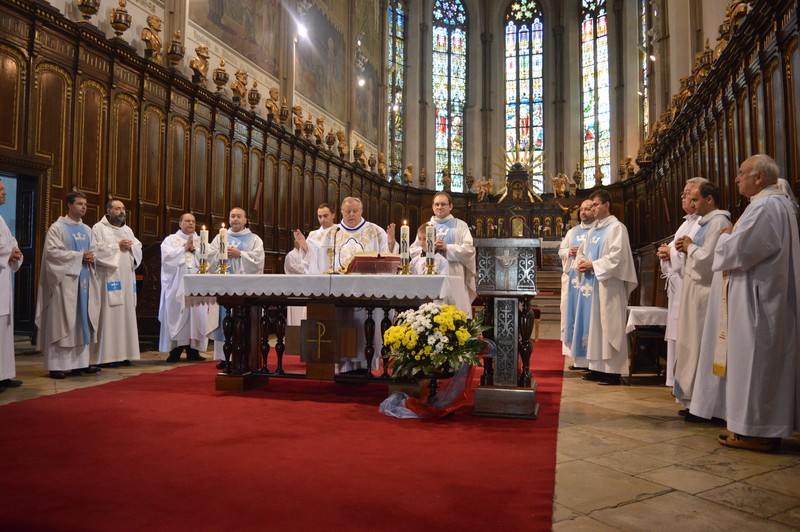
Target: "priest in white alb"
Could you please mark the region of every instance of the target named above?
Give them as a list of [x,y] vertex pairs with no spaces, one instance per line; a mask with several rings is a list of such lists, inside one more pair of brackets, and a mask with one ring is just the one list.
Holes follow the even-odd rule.
[[729,433],[719,436],[719,442],[725,446],[761,451],[775,451],[780,448],[781,439],[800,429],[800,247],[795,207],[778,186],[780,168],[768,155],[759,154],[746,159],[741,165],[736,180],[740,194],[751,199],[750,203],[730,233],[722,234],[716,246],[713,269],[723,272],[723,283],[718,343],[714,358],[713,372],[726,378],[726,420]]
[[44,353],[44,366],[52,379],[64,379],[68,370],[74,375],[101,371],[95,367],[90,367],[90,344],[95,343],[99,321],[100,297],[94,254],[91,248],[91,229],[81,221],[87,210],[86,196],[81,192],[69,192],[65,199],[69,212],[51,225],[46,234],[40,269],[35,322],[38,328],[37,344]]
[[[627,308],[628,297],[638,284],[627,229],[611,212],[611,196],[604,188],[594,192],[591,196],[595,225],[588,233],[585,241],[576,254],[576,269],[582,274],[581,289],[591,291],[592,297],[585,300],[592,302],[586,341],[586,353],[591,373],[584,379],[598,381],[603,384],[620,384],[620,375],[628,372],[628,339],[626,334]],[[578,312],[584,302],[581,297]]]
[[689,197],[694,187],[709,181],[701,177],[695,177],[688,180],[681,194],[681,206],[686,214],[683,222],[676,232],[672,241],[661,245],[657,251],[660,262],[662,277],[666,279],[666,290],[668,299],[667,310],[667,321],[664,337],[667,345],[666,386],[672,387],[674,383],[675,349],[677,334],[678,317],[680,310],[684,271],[684,254],[678,252],[675,246],[676,241],[685,236],[692,237],[697,229],[697,222],[700,217],[696,214]]
[[135,270],[142,262],[142,245],[126,222],[126,208],[120,200],[109,200],[106,205],[107,213],[92,229],[92,239],[100,291],[101,304],[98,331],[98,340],[91,348],[91,363],[103,366],[130,365],[130,361],[140,359],[139,341],[136,314],[136,303],[137,299]]
[[588,360],[583,356],[575,356],[572,352],[572,346],[577,306],[580,295],[578,273],[574,268],[575,258],[580,247],[585,241],[586,237],[594,222],[594,217],[592,209],[592,201],[587,199],[581,203],[579,212],[580,223],[571,228],[562,240],[559,249],[559,256],[562,262],[561,289],[561,325],[562,353],[566,356],[573,356],[573,364],[570,369],[588,368]]
[[[9,387],[16,387],[21,385],[22,381],[15,379],[16,375],[14,344],[14,312],[12,284],[12,273],[18,271],[23,262],[23,256],[17,242],[2,216],[0,216],[0,392]],[[0,179],[0,205],[5,205],[7,193],[4,182]]]

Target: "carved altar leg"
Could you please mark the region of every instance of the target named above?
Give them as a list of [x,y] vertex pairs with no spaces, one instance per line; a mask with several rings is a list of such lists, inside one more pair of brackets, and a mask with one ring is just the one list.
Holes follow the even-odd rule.
[[390,307],[383,307],[384,316],[381,322],[381,344],[382,342],[381,354],[383,365],[383,371],[381,377],[387,379],[389,378],[388,369],[388,361],[390,349],[385,343],[383,339],[386,331],[391,325],[391,321],[389,318]]
[[245,344],[245,322],[246,324],[245,308],[241,306],[235,306],[233,313],[233,348],[234,360],[236,363],[236,367],[232,373],[242,375],[249,371],[246,355]]
[[276,346],[275,346],[277,357],[277,366],[276,373],[280,375],[286,374],[282,366],[284,351],[285,353],[285,345],[284,340],[286,328],[286,317],[287,309],[285,305],[279,305],[277,308],[276,333]]
[[269,374],[268,365],[268,356],[270,351],[269,336],[271,326],[271,322],[269,316],[269,305],[261,305],[260,328],[260,343],[259,345],[263,363],[260,372],[264,374]]
[[534,314],[531,308],[531,301],[527,298],[522,298],[522,310],[519,316],[519,328],[520,332],[519,355],[522,361],[522,371],[519,377],[518,387],[530,387],[532,382],[532,375],[530,369],[530,360],[532,349],[531,335],[533,330],[534,320]]
[[[484,338],[494,341],[494,299],[490,297],[484,297],[484,309],[483,324],[491,327],[483,333]],[[484,372],[480,380],[480,384],[490,386],[494,384],[494,360],[490,357],[484,357]]]
[[373,360],[375,351],[374,344],[375,320],[372,318],[374,309],[370,307],[366,307],[367,317],[364,325],[365,337],[365,355],[367,362],[367,371],[368,375],[371,375],[372,360]]
[[232,338],[233,330],[232,307],[228,305],[225,305],[225,317],[223,318],[222,327],[224,336],[223,351],[225,359],[223,373],[229,374],[231,371],[231,357],[233,349]]

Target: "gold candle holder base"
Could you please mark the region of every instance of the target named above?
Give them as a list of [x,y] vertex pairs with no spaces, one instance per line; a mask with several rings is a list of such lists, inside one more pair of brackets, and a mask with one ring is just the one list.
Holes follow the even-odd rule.
[[228,274],[228,261],[226,260],[221,260],[218,266],[217,274]]
[[432,275],[436,274],[435,267],[435,263],[433,259],[426,259],[425,265],[424,268],[424,274],[427,275]]
[[199,268],[198,273],[201,274],[208,274],[209,270],[208,269],[208,261],[205,259],[201,259],[199,263]]
[[402,260],[399,269],[398,274],[403,275],[409,275],[410,273],[410,263],[406,260]]

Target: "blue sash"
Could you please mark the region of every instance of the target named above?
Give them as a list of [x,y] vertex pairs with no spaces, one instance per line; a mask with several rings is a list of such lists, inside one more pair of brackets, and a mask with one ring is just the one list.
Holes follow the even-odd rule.
[[[75,325],[80,327],[84,344],[90,343],[92,329],[88,313],[90,271],[88,264],[82,263],[81,271],[78,279],[79,287],[77,301],[76,314],[77,324]],[[91,234],[88,227],[83,224],[77,225],[71,224],[61,221],[61,227],[67,237],[64,243],[67,248],[73,251],[85,252],[90,250],[91,246]]]
[[[456,235],[457,219],[453,218],[446,221],[439,221],[434,218],[432,223],[436,232],[436,238],[441,239],[448,245],[456,243]],[[447,253],[443,250],[439,250],[437,253],[444,255]]]
[[[596,277],[593,271],[582,273],[579,284],[576,276],[575,280],[578,285],[578,299],[575,314],[575,319],[571,347],[571,355],[576,358],[587,356],[588,337],[590,326],[590,321],[596,282]],[[589,239],[585,242],[585,257],[594,261],[600,258],[609,225],[592,229],[585,238]]]
[[[578,277],[578,272],[574,269],[570,269],[568,276],[565,316],[565,328],[564,337],[568,342],[572,341],[578,301],[580,295]],[[570,236],[569,246],[579,246],[583,244],[590,229],[577,226]]]

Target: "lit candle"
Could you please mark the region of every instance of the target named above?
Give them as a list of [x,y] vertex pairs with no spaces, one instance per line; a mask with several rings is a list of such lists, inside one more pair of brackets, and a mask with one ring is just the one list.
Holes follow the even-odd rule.
[[219,260],[228,260],[228,231],[223,223],[219,231],[219,244],[220,248],[219,253]]
[[436,234],[435,229],[430,223],[426,228],[426,259],[433,259],[435,251],[435,247],[434,246]]
[[400,255],[401,261],[409,260],[409,241],[410,237],[409,228],[405,219],[401,227],[400,236]]
[[207,230],[205,225],[201,228],[200,234],[199,257],[201,259],[207,259],[207,254],[208,240],[209,234]]

